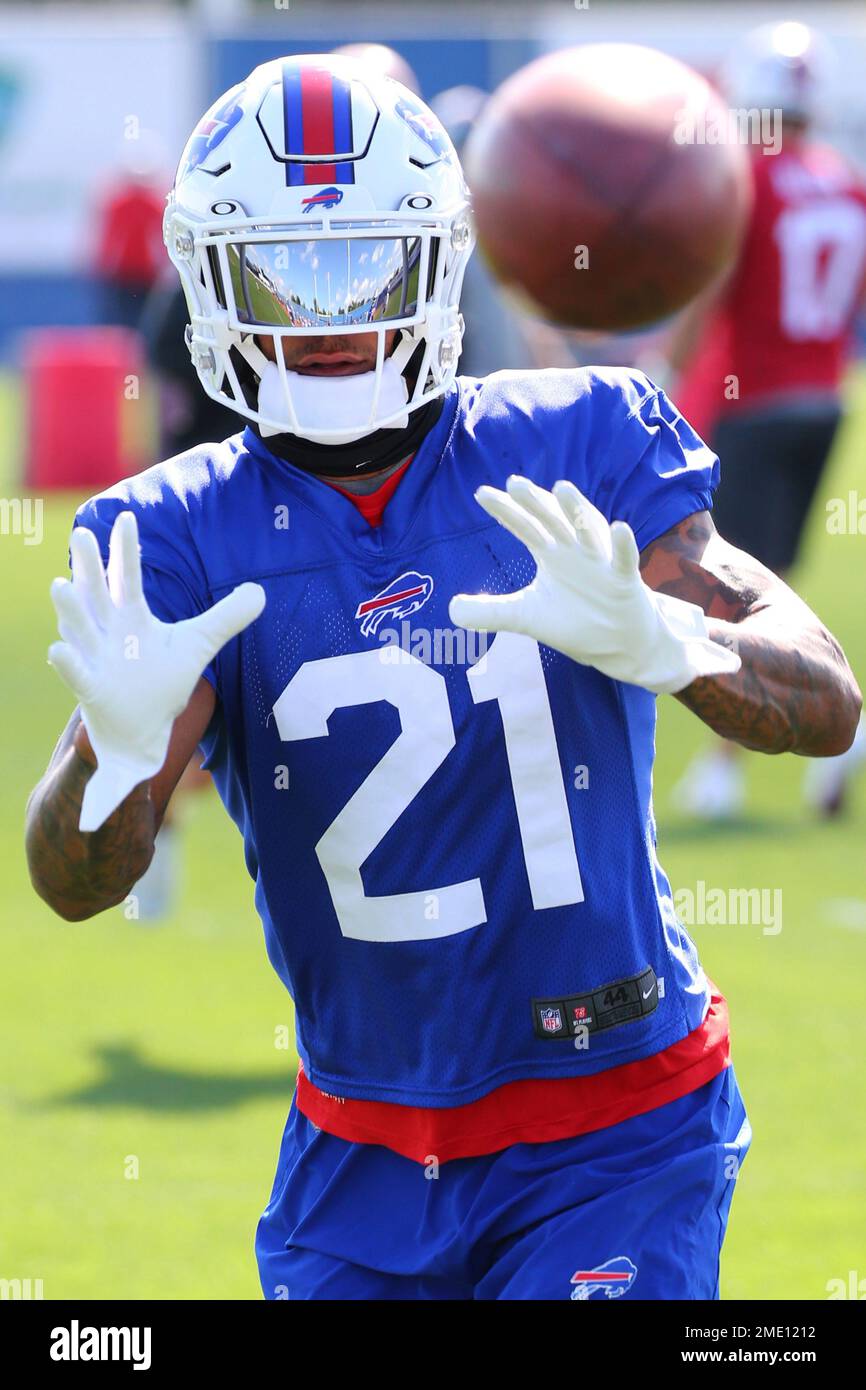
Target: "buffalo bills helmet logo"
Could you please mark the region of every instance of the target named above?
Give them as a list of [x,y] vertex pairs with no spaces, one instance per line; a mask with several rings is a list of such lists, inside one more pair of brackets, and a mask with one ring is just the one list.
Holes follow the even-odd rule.
[[395,112],[409,127],[433,152],[439,159],[449,157],[451,150],[450,141],[443,127],[425,105],[412,99],[400,97],[395,104]]
[[586,1301],[593,1297],[605,1297],[609,1299],[621,1297],[633,1284],[638,1271],[636,1265],[626,1256],[617,1256],[595,1268],[587,1269],[578,1269],[571,1277],[571,1284],[575,1286],[571,1293],[571,1300]]
[[315,206],[325,209],[335,208],[343,200],[343,191],[335,187],[327,187],[314,194],[302,199],[302,204],[305,213],[309,213]]
[[183,154],[177,178],[183,178],[203,163],[241,118],[243,113],[242,100],[245,84],[241,84],[232,90],[202,118],[192,135]]
[[385,617],[400,619],[407,618],[421,608],[432,595],[434,585],[432,577],[413,572],[405,572],[374,596],[359,603],[355,617],[361,621],[361,631],[364,637],[374,635]]

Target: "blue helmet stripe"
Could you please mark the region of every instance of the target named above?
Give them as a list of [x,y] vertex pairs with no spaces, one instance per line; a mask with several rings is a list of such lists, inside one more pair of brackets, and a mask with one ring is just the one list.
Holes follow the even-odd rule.
[[[282,69],[283,103],[285,148],[288,155],[301,155],[304,151],[303,122],[300,68],[296,64],[284,63]],[[304,165],[288,162],[286,166],[286,182],[288,186],[304,185]]]
[[[353,147],[351,100],[351,83],[336,77],[333,82],[333,107],[335,146],[335,151],[350,151]],[[343,161],[335,164],[335,182],[339,184],[355,184],[355,168],[353,162]]]

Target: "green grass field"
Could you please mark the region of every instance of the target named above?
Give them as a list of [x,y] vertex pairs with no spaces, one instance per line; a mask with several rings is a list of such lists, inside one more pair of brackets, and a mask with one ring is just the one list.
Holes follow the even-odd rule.
[[[258,1298],[253,1242],[254,1225],[268,1194],[294,1077],[294,1058],[275,1048],[275,1029],[290,1022],[291,1006],[266,959],[236,831],[213,796],[197,797],[185,818],[186,877],[177,915],[159,927],[129,922],[119,908],[89,923],[64,925],[37,900],[28,883],[21,845],[22,809],[69,711],[69,701],[43,655],[54,634],[47,584],[65,569],[66,537],[76,499],[64,495],[46,503],[44,543],[27,547],[19,536],[0,536],[2,691],[0,831],[2,945],[0,957],[0,1278],[42,1279],[45,1298]],[[866,843],[866,799],[861,785],[845,823],[817,826],[800,805],[801,760],[751,757],[748,820],[724,830],[707,830],[668,813],[668,788],[704,735],[698,723],[671,700],[662,700],[656,800],[662,858],[675,887],[782,888],[783,929],[773,936],[754,926],[702,927],[695,931],[707,968],[729,999],[737,1069],[754,1130],[754,1143],[737,1188],[723,1267],[723,1297],[755,1299],[824,1299],[828,1279],[866,1274]],[[866,671],[866,537],[828,537],[818,508],[798,587],[842,639],[862,680]],[[854,412],[834,459],[825,497],[865,487],[866,381],[857,380]],[[0,389],[0,441],[21,441],[17,395],[8,380]],[[0,496],[15,496],[17,459],[0,458]]]

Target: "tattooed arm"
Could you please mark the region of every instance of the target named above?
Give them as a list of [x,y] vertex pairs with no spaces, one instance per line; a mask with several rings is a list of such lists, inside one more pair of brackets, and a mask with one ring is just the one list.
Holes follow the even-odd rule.
[[26,816],[26,850],[31,879],[38,894],[63,918],[72,922],[88,918],[122,901],[147,868],[152,857],[155,838],[169,799],[211,720],[216,698],[211,684],[201,678],[185,711],[176,719],[165,764],[156,777],[137,786],[98,831],[84,834],[78,828],[84,788],[97,763],[78,711],[73,715],[53,753],[48,769],[29,799]]
[[731,546],[716,532],[708,511],[694,514],[647,546],[641,556],[641,576],[650,588],[698,604],[708,616],[711,639],[738,651],[743,664],[738,674],[699,678],[675,696],[717,733],[750,749],[771,753],[789,751],[808,756],[831,756],[847,750],[853,739],[862,703],[860,690],[839,644],[808,607],[784,582],[746,553]]

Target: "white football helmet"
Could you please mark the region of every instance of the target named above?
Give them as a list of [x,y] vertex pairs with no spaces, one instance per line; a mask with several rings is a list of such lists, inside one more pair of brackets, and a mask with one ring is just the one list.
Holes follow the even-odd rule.
[[735,108],[778,110],[790,118],[811,122],[818,115],[827,90],[833,62],[832,50],[824,37],[797,20],[764,25],[750,32],[727,58],[720,75],[720,86],[729,104]]
[[[465,267],[474,243],[466,185],[456,152],[442,125],[420,99],[403,86],[350,59],[331,55],[308,55],[268,62],[219,99],[202,118],[183,152],[165,214],[164,234],[169,256],[180,274],[190,315],[186,341],[206,394],[258,424],[262,435],[289,432],[327,445],[349,442],[383,428],[404,428],[410,413],[443,393],[455,377],[463,330],[459,299]],[[355,376],[312,377],[286,369],[280,339],[296,336],[373,333],[378,337],[375,370]],[[392,353],[386,356],[386,333],[399,329]],[[273,338],[273,359],[255,340]]]

